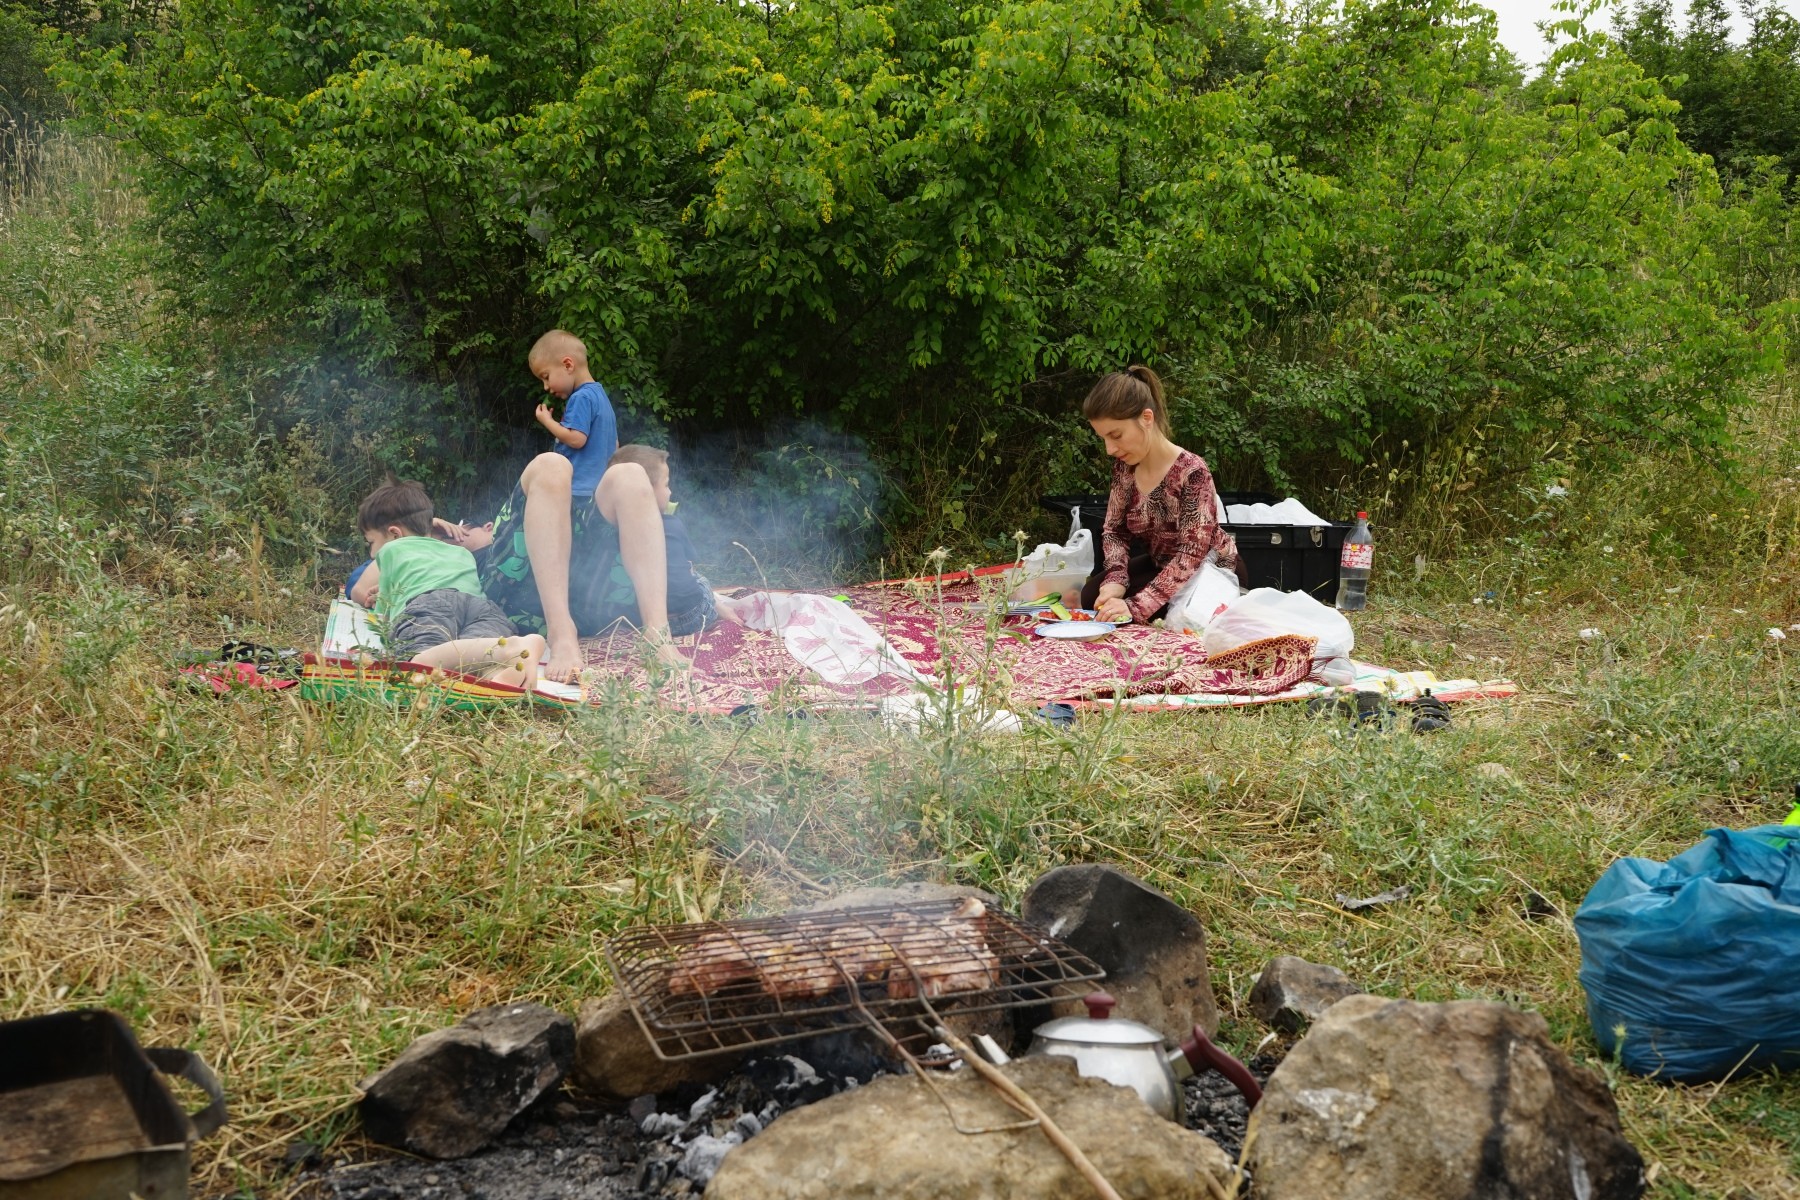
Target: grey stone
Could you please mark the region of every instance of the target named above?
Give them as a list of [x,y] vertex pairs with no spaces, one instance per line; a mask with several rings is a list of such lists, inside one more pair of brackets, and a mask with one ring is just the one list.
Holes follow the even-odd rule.
[[1642,1159],[1622,1133],[1615,1102],[1600,1076],[1574,1065],[1550,1040],[1543,1018],[1499,1004],[1475,1001],[1429,1004],[1359,994],[1334,1004],[1277,1068],[1250,1120],[1251,1164],[1258,1200],[1445,1200],[1634,1200],[1643,1192]]
[[[1038,1128],[966,1136],[957,1132],[943,1103],[912,1075],[893,1075],[784,1115],[756,1138],[730,1153],[705,1192],[709,1200],[1034,1200],[1092,1195],[1092,1189]],[[1040,1104],[1127,1200],[1211,1200],[1229,1186],[1233,1165],[1212,1141],[1156,1115],[1130,1090],[1078,1075],[1069,1059],[1030,1058],[1011,1064],[1004,1070]],[[967,1069],[942,1078],[938,1084],[964,1127],[1007,1125],[1020,1119],[989,1084]]]
[[1251,990],[1248,1001],[1252,1013],[1267,1026],[1282,1033],[1297,1033],[1322,1016],[1333,1004],[1351,995],[1360,994],[1364,991],[1337,968],[1313,963],[1293,956],[1280,956],[1267,964]]
[[742,1054],[724,1054],[670,1061],[658,1055],[622,995],[584,1001],[576,1022],[574,1077],[581,1089],[602,1097],[624,1101],[651,1093],[665,1092],[683,1083],[710,1084],[726,1077],[742,1060]]
[[489,1007],[472,1013],[456,1026],[432,1032],[414,1041],[392,1064],[362,1082],[361,1116],[367,1133],[376,1142],[440,1159],[461,1158],[483,1147],[520,1112],[564,1080],[574,1059],[573,1025],[567,1017],[541,1005],[526,1003]]
[[[1096,863],[1055,868],[1033,884],[1023,901],[1023,916],[1097,962],[1108,973],[1101,986],[1119,1001],[1113,1015],[1147,1024],[1175,1042],[1184,1041],[1197,1023],[1211,1036],[1218,1031],[1219,1012],[1209,979],[1205,931],[1199,920],[1155,888],[1116,868]],[[1085,1009],[1077,997],[1055,1005],[1054,1016],[1085,1014]]]

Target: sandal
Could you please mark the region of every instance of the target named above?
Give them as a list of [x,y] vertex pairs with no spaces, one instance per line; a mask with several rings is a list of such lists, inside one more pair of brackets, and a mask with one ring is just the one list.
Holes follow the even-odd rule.
[[1415,733],[1426,733],[1450,727],[1451,715],[1448,705],[1442,700],[1433,696],[1428,689],[1419,699],[1413,702],[1412,729]]
[[1341,693],[1314,697],[1307,704],[1307,715],[1347,720],[1354,731],[1385,730],[1392,725],[1394,711],[1381,692],[1361,691],[1346,695]]
[[1356,715],[1352,718],[1352,726],[1359,730],[1386,730],[1392,726],[1395,712],[1383,693],[1370,691],[1360,691],[1355,694]]

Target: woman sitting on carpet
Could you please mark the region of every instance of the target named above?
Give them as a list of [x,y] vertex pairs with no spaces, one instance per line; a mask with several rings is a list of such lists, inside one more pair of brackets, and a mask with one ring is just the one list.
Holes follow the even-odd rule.
[[1071,590],[1064,603],[1096,610],[1101,620],[1150,622],[1164,615],[1170,601],[1210,557],[1226,572],[1238,571],[1235,540],[1218,524],[1216,491],[1204,460],[1173,443],[1160,379],[1148,366],[1136,365],[1104,376],[1084,399],[1082,411],[1114,460],[1113,478],[1097,567],[1078,594]]

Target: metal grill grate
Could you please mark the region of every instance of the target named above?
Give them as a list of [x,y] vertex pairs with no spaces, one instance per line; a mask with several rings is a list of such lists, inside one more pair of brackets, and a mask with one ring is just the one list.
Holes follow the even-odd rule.
[[641,927],[612,938],[604,950],[632,1009],[659,1056],[675,1059],[753,1048],[845,1029],[866,1028],[870,1017],[896,1032],[924,1014],[920,994],[943,1012],[983,1011],[1040,1003],[1105,975],[1097,964],[1039,929],[973,900],[847,909],[736,921]]

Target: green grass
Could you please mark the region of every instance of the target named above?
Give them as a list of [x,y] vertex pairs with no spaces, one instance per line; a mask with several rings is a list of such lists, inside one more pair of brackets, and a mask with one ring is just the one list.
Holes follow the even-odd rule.
[[[1206,923],[1227,1044],[1246,1051],[1262,1040],[1243,998],[1263,962],[1285,952],[1336,965],[1380,993],[1424,999],[1492,998],[1540,1011],[1571,1056],[1606,1072],[1661,1197],[1777,1198],[1800,1191],[1800,1081],[1766,1077],[1692,1089],[1635,1081],[1600,1061],[1586,1023],[1570,914],[1606,864],[1623,853],[1667,857],[1713,826],[1779,819],[1800,768],[1800,632],[1779,643],[1764,631],[1800,621],[1800,464],[1792,400],[1777,393],[1749,438],[1739,490],[1695,477],[1722,518],[1666,512],[1668,463],[1647,463],[1581,487],[1522,533],[1456,549],[1439,524],[1383,529],[1374,602],[1356,624],[1362,652],[1393,666],[1519,681],[1518,698],[1459,706],[1447,732],[1350,735],[1291,706],[1179,715],[1094,715],[1066,734],[1035,726],[1015,737],[896,733],[857,716],[749,724],[673,713],[637,696],[582,716],[309,705],[288,694],[199,695],[177,683],[175,658],[227,634],[302,646],[316,638],[337,561],[303,538],[305,529],[338,538],[350,490],[298,440],[271,441],[165,341],[192,332],[142,283],[131,201],[96,153],[66,146],[65,189],[0,209],[0,360],[14,364],[0,389],[0,690],[0,1018],[89,1003],[119,1008],[151,1043],[191,1045],[221,1070],[233,1097],[234,1123],[200,1149],[201,1194],[281,1195],[280,1152],[289,1139],[352,1135],[354,1084],[415,1036],[479,1005],[528,996],[567,1010],[610,986],[599,941],[630,922],[766,911],[857,883],[929,878],[979,884],[1014,902],[1044,868],[1085,859],[1120,863],[1192,908]],[[142,462],[58,423],[73,412],[84,427],[122,422],[149,379],[161,380],[160,439]],[[104,310],[80,339],[61,334],[71,292],[138,298]],[[1408,902],[1350,915],[1333,898],[1411,886]],[[1651,555],[1663,529],[1686,540],[1688,556]],[[1528,917],[1534,892],[1558,911]]]

